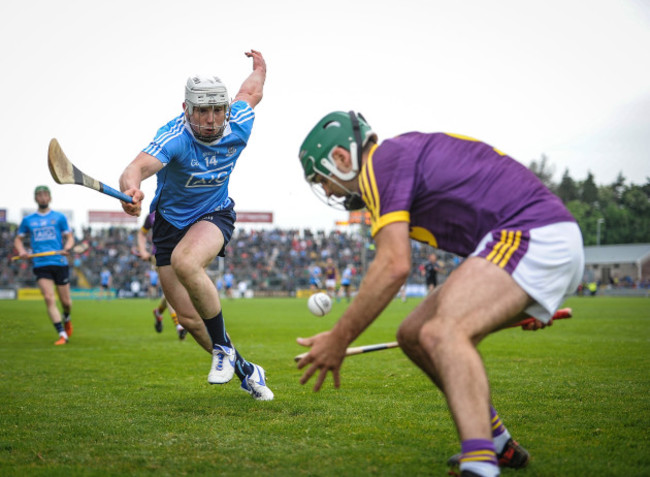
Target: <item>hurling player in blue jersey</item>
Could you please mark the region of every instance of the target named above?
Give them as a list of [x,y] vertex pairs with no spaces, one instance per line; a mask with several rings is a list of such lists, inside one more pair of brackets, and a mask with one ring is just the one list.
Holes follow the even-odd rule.
[[[38,205],[38,211],[23,218],[14,241],[14,245],[21,259],[26,259],[30,256],[23,244],[24,237],[29,235],[32,253],[61,252],[51,255],[33,258],[33,271],[36,276],[38,285],[44,298],[49,316],[60,338],[53,344],[58,345],[66,344],[73,330],[70,315],[72,302],[70,291],[68,262],[66,256],[74,244],[74,237],[70,230],[66,217],[62,214],[50,209],[51,194],[48,186],[38,186],[35,190],[35,200]],[[55,293],[55,284],[57,293],[63,309],[63,320],[58,308]]]
[[461,454],[448,461],[459,468],[461,477],[496,477],[502,467],[522,468],[529,462],[529,453],[512,439],[492,405],[488,378],[477,346],[486,335],[533,315],[537,320],[529,329],[547,326],[565,297],[574,293],[583,276],[584,260],[581,229],[559,198],[550,192],[535,175],[524,166],[486,143],[459,134],[409,132],[380,142],[363,117],[353,112],[337,111],[324,116],[308,134],[298,153],[306,180],[330,202],[351,210],[367,208],[371,218],[371,231],[377,251],[354,300],[331,330],[297,341],[311,349],[297,366],[306,370],[300,381],[303,385],[315,375],[314,391],[318,391],[331,371],[335,387],[340,386],[340,370],[347,348],[385,309],[410,274],[412,260],[411,238],[466,258],[441,286],[436,287],[403,321],[396,335],[401,348],[444,394],[461,441]]
[[218,256],[224,256],[225,247],[231,238],[236,218],[233,201],[228,194],[229,177],[250,137],[255,117],[253,108],[261,101],[266,74],[266,65],[261,52],[253,50],[244,54],[253,60],[253,71],[242,84],[232,103],[225,86],[216,76],[193,76],[187,79],[182,113],[160,128],[153,141],[126,168],[120,178],[120,189],[134,198],[132,204],[122,203],[123,208],[129,215],[139,215],[144,194],[140,189],[142,180],[157,174],[157,188],[149,212],[157,212],[153,228],[153,242],[156,248],[156,259],[164,295],[177,312],[181,323],[201,346],[213,354],[208,383],[225,384],[236,374],[241,381],[241,388],[258,400],[272,400],[273,394],[266,384],[264,368],[243,359],[226,333],[219,293],[205,269]]

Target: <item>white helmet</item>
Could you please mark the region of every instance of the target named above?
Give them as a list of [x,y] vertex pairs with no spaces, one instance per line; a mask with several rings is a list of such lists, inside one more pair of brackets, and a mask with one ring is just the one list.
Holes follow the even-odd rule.
[[[196,138],[202,141],[211,142],[221,137],[229,119],[230,107],[230,103],[226,87],[218,77],[214,76],[207,76],[195,75],[188,78],[185,89],[186,118]],[[205,128],[194,122],[191,119],[195,107],[202,108],[213,108],[223,106],[225,113],[225,119],[222,125],[218,128],[212,131],[206,131]]]

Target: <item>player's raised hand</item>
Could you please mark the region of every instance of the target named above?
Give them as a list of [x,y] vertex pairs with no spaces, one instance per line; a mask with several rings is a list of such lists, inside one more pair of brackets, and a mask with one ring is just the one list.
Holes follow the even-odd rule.
[[266,71],[266,64],[261,52],[251,49],[250,52],[245,52],[246,56],[253,59],[253,70],[260,69]]

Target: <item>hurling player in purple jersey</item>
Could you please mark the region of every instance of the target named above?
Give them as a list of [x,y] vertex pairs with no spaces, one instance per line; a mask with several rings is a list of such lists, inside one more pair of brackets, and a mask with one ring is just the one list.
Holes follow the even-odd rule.
[[584,271],[582,236],[574,219],[559,200],[530,171],[504,153],[478,140],[454,134],[412,132],[378,143],[377,138],[363,117],[352,112],[330,112],[312,129],[301,146],[299,156],[307,180],[328,203],[350,210],[367,208],[371,216],[371,233],[376,243],[376,255],[363,280],[357,296],[331,330],[308,338],[298,338],[299,344],[312,348],[297,366],[306,369],[300,381],[303,385],[316,374],[314,390],[319,391],[329,371],[337,388],[340,384],[340,370],[346,349],[385,309],[408,276],[411,266],[411,238],[468,258],[403,321],[396,335],[401,348],[444,394],[461,439],[461,453],[449,460],[460,467],[461,476],[499,476],[499,467],[524,467],[529,461],[529,453],[513,440],[491,404],[489,382],[477,346],[486,335],[528,317],[538,318],[529,329],[545,327],[566,296],[575,292]]
[[[137,246],[137,253],[141,259],[148,262],[152,262],[152,266],[156,266],[155,257],[155,246],[152,246],[151,253],[146,249],[147,237],[153,226],[155,219],[155,211],[147,215],[143,224],[139,230],[136,238]],[[157,306],[153,309],[154,323],[154,328],[156,332],[161,333],[163,329],[163,313],[168,309],[173,322],[174,322],[179,339],[184,340],[186,336],[187,332],[180,323],[176,312],[171,305],[168,304],[165,295],[163,294]]]
[[133,198],[133,204],[121,203],[125,213],[139,216],[144,195],[140,188],[142,181],[157,174],[157,187],[149,212],[157,212],[153,228],[153,242],[156,248],[156,260],[165,297],[176,311],[182,325],[213,357],[208,379],[209,384],[226,384],[235,374],[241,381],[241,388],[257,400],[273,400],[273,393],[266,385],[265,372],[263,368],[242,358],[226,331],[219,293],[205,269],[218,256],[224,256],[226,246],[232,236],[236,215],[233,202],[228,193],[229,178],[250,136],[255,117],[254,108],[261,101],[266,74],[266,63],[260,51],[252,50],[244,54],[253,60],[253,71],[245,80],[231,103],[224,83],[215,76],[192,75],[186,82],[183,112],[160,128],[154,139],[126,168],[120,178],[120,189]]

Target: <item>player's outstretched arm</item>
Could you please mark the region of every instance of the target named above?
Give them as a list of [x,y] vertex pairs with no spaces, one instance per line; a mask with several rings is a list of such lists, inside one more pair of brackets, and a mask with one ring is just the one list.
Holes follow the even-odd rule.
[[242,84],[239,91],[235,97],[235,101],[244,101],[249,104],[252,109],[262,100],[263,94],[263,88],[266,76],[266,64],[261,52],[254,50],[249,51],[245,53],[246,56],[253,59],[253,71],[249,76]]
[[300,381],[301,385],[306,383],[318,372],[313,391],[319,391],[328,373],[332,372],[335,388],[340,386],[340,370],[348,345],[370,325],[389,304],[408,276],[411,264],[411,254],[408,222],[397,222],[385,226],[375,237],[377,255],[371,264],[355,299],[347,309],[332,330],[307,338],[298,338],[298,344],[312,348],[297,364],[298,369],[307,368]]
[[163,163],[156,158],[144,152],[140,152],[136,157],[125,169],[120,177],[119,183],[121,191],[133,198],[133,203],[130,204],[122,201],[121,204],[124,211],[128,214],[134,216],[139,216],[141,211],[141,202],[144,198],[144,194],[140,189],[141,182],[156,173],[163,167]]

